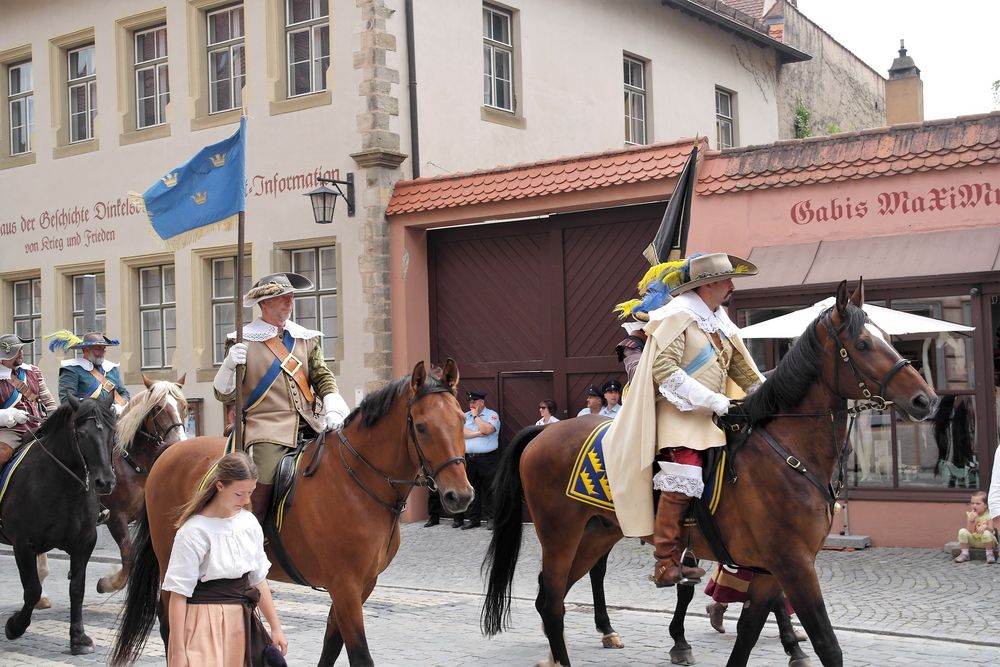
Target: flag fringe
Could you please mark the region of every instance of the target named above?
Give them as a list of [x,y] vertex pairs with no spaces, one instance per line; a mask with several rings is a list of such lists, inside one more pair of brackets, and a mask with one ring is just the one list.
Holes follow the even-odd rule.
[[193,229],[174,236],[167,239],[160,239],[151,225],[149,228],[153,235],[165,245],[168,250],[175,252],[217,231],[231,231],[235,229],[239,218],[239,213],[214,223]]

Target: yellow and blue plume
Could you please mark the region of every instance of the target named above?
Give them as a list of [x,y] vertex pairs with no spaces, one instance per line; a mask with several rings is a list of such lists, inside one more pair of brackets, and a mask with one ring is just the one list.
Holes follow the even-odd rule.
[[67,330],[60,330],[43,337],[46,339],[51,339],[48,345],[50,351],[55,352],[58,350],[65,350],[82,342],[82,339],[71,332]]

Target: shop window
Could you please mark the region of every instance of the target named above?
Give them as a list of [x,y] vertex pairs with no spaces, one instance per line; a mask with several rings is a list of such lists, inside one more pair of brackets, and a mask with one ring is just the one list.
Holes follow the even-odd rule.
[[36,366],[40,359],[42,350],[41,331],[41,278],[31,278],[12,282],[13,298],[13,315],[14,333],[23,339],[34,339],[35,342],[24,347],[24,362]]

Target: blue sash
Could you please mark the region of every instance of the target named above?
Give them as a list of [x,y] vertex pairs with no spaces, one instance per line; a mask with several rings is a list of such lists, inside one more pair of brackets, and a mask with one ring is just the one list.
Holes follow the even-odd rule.
[[[281,373],[281,361],[276,357],[267,371],[258,383],[251,393],[246,402],[243,409],[244,414],[253,409],[256,405],[266,394],[273,383]],[[287,351],[291,353],[294,347],[295,340],[290,333],[286,330],[283,335],[282,342]]]
[[[21,392],[15,387],[11,396],[2,406],[3,409],[11,408],[19,403],[22,397]],[[25,382],[25,372],[23,368],[17,369],[18,378],[22,383]]]
[[709,363],[716,357],[715,349],[709,344],[686,366],[683,368],[684,372],[690,376],[692,376]]

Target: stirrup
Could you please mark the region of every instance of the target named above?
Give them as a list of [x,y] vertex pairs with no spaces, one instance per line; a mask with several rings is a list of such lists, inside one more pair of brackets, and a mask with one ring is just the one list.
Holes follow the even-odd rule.
[[686,547],[682,552],[678,562],[678,572],[680,576],[677,585],[693,586],[701,583],[701,578],[689,578],[684,575],[684,568],[687,567],[697,568],[699,561],[690,547]]

